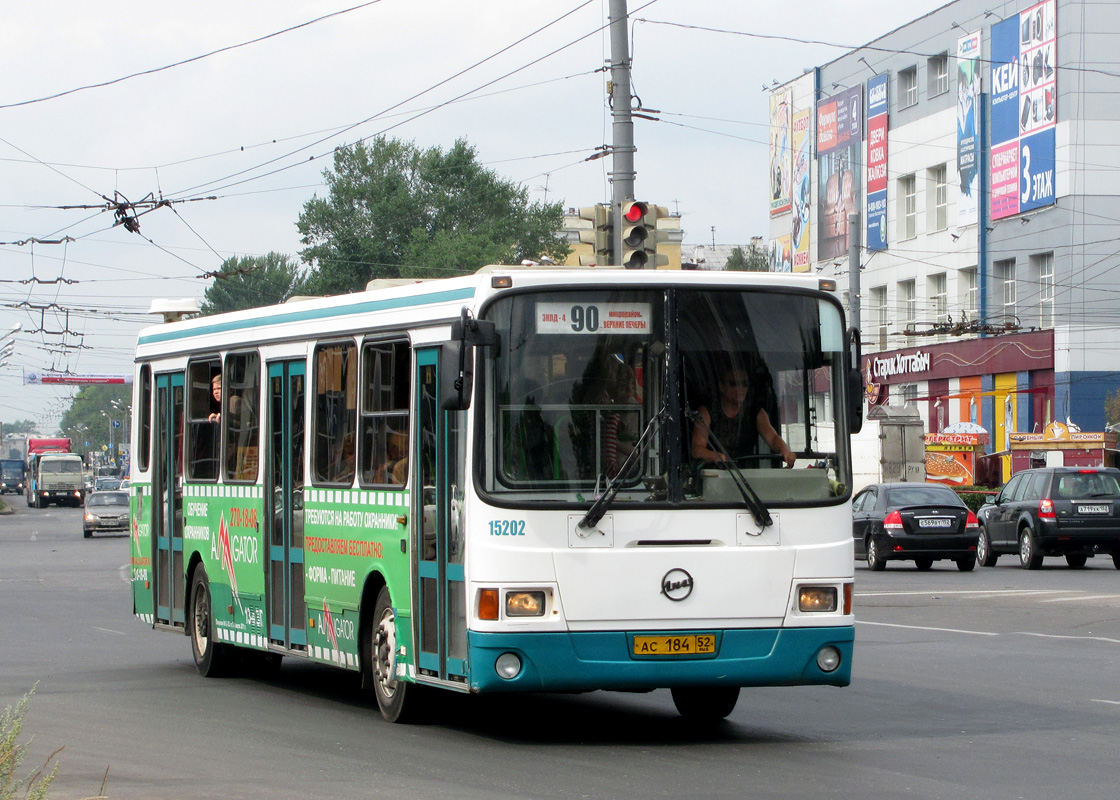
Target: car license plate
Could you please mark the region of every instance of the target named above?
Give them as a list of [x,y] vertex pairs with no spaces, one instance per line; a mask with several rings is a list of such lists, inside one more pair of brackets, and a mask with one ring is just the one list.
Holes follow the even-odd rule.
[[1108,514],[1110,510],[1110,506],[1106,505],[1080,505],[1076,508],[1079,514]]
[[953,520],[949,518],[921,518],[917,520],[920,528],[947,528],[952,527]]
[[633,639],[633,654],[641,656],[690,656],[712,654],[716,652],[716,637],[712,634],[662,635],[652,636],[636,635]]

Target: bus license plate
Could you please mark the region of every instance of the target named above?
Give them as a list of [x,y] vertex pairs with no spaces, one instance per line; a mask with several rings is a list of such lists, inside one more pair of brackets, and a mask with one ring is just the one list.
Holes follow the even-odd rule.
[[1079,505],[1077,509],[1079,514],[1105,514],[1109,513],[1110,509],[1109,505]]
[[669,635],[649,636],[635,635],[633,641],[633,654],[640,656],[690,656],[712,654],[716,652],[716,637],[712,634],[698,634],[694,635]]

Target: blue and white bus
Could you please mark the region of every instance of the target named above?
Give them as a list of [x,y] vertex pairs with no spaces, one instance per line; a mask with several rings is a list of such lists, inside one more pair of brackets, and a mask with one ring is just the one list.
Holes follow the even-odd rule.
[[[853,650],[849,435],[862,421],[857,337],[847,330],[832,282],[791,274],[492,266],[472,276],[419,282],[375,282],[367,291],[152,326],[139,334],[134,397],[132,579],[135,614],[153,627],[188,634],[199,671],[212,676],[234,662],[276,666],[281,658],[306,659],[360,672],[387,719],[404,721],[441,690],[474,693],[669,689],[682,715],[718,720],[732,711],[742,686],[849,684]],[[692,436],[729,365],[750,378],[752,414],[762,411],[797,460],[762,451],[716,465],[692,459]]]

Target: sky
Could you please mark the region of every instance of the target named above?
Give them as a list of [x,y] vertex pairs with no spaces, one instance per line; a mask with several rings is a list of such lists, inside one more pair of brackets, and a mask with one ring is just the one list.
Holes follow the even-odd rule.
[[[120,0],[109,6],[71,0],[42,0],[34,3],[5,3],[0,15],[0,157],[0,348],[15,325],[15,351],[0,372],[0,423],[30,418],[52,433],[76,389],[25,385],[23,373],[55,370],[87,374],[130,373],[138,330],[157,321],[146,313],[155,298],[201,298],[225,258],[276,252],[297,256],[302,247],[296,223],[305,202],[325,192],[322,178],[333,148],[382,134],[446,149],[461,137],[475,147],[480,162],[528,190],[531,198],[576,207],[610,199],[610,159],[585,160],[612,139],[604,67],[609,56],[608,0],[254,0],[178,3]],[[681,214],[686,243],[744,244],[767,233],[767,90],[940,6],[943,1],[803,0],[795,5],[775,0],[628,0],[633,92],[658,121],[635,120],[635,195]],[[173,201],[139,217],[139,233],[115,225],[111,202]]]

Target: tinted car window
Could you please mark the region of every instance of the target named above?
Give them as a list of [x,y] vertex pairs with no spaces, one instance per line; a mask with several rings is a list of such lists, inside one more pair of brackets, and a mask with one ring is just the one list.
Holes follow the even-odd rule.
[[999,494],[998,499],[1003,502],[1011,502],[1014,498],[1014,494],[1020,486],[1024,475],[1021,473],[1012,478],[1003,488]]
[[97,506],[128,506],[128,495],[126,492],[112,491],[106,491],[92,494],[88,496],[87,505],[92,507]]
[[1072,473],[1059,476],[1057,487],[1056,496],[1060,498],[1117,497],[1120,493],[1120,487],[1117,483],[1115,476],[1097,473]]
[[874,491],[865,491],[856,497],[855,501],[853,503],[853,509],[856,511],[862,511],[869,510],[874,504]]
[[895,506],[926,505],[963,505],[956,493],[946,487],[933,484],[891,488],[888,492],[887,499],[888,505]]
[[1051,475],[1047,472],[1040,472],[1035,475],[1031,485],[1027,499],[1034,500],[1040,499],[1046,495],[1049,482]]

